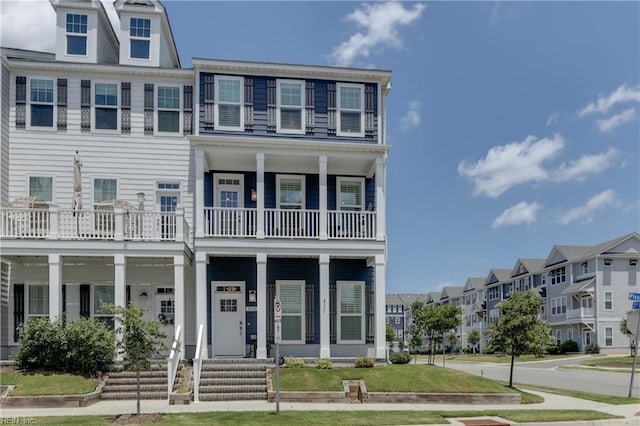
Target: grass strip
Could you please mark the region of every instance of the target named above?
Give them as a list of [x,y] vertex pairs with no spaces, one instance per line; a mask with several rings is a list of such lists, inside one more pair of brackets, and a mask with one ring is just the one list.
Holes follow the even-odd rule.
[[625,405],[629,404],[640,403],[640,398],[633,398],[604,395],[586,392],[554,388],[527,384],[515,384],[518,388],[522,388],[526,390],[535,390],[555,394],[573,397],[588,400],[590,400],[602,403],[614,405]]
[[17,387],[11,392],[10,396],[31,396],[54,395],[62,395],[83,394],[93,392],[96,388],[99,382],[97,379],[86,378],[82,376],[68,374],[41,372],[28,372],[0,371],[0,385],[14,385]]

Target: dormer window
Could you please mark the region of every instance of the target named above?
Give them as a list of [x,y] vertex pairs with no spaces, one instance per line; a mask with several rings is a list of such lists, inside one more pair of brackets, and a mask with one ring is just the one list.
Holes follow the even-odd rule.
[[130,54],[131,58],[140,59],[150,59],[151,24],[151,20],[147,18],[130,18]]
[[279,133],[284,133],[303,134],[305,131],[305,117],[303,109],[305,104],[304,91],[305,86],[304,81],[290,80],[277,80],[277,102],[278,106],[277,113],[277,124]]
[[69,55],[76,55],[87,56],[87,15],[83,14],[78,14],[68,13],[66,16],[66,53]]
[[339,113],[337,117],[337,136],[364,136],[364,116],[363,112],[364,98],[364,86],[355,84],[344,84],[338,83],[336,86],[338,92],[337,103]]

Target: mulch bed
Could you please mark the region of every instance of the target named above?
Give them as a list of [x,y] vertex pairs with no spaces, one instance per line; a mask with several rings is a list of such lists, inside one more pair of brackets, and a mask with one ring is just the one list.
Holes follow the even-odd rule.
[[114,424],[122,425],[145,424],[149,423],[153,424],[160,423],[164,422],[166,416],[159,414],[143,414],[145,413],[139,415],[135,414],[125,414],[116,416],[113,420]]

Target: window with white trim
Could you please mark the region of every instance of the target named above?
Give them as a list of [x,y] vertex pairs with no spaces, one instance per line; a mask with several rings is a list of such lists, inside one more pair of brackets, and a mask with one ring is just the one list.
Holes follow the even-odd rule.
[[582,270],[582,274],[587,274],[589,271],[588,262],[583,262],[581,265]]
[[562,334],[561,330],[556,330],[556,344],[559,345],[561,344],[561,340]]
[[244,95],[243,91],[244,85],[244,80],[242,77],[222,76],[215,76],[215,82],[214,86],[215,94],[215,102],[214,125],[216,129],[240,131],[244,129]]
[[118,130],[118,83],[100,83],[96,82],[94,85],[94,128],[101,130]]
[[345,282],[337,281],[338,307],[338,339],[338,343],[364,343],[364,282]]
[[338,111],[337,118],[337,136],[364,136],[364,85],[356,84],[336,83],[337,97],[337,107]]
[[277,297],[281,300],[282,306],[282,329],[281,331],[283,343],[305,343],[305,281],[276,281],[277,293]]
[[612,292],[604,292],[604,309],[607,310],[611,310],[613,309]]
[[613,328],[611,327],[605,327],[605,333],[604,346],[609,347],[613,346]]
[[568,330],[567,328],[567,340],[573,340],[573,331],[570,327]]
[[87,56],[87,14],[66,13],[66,53],[69,55]]
[[550,271],[549,275],[551,279],[551,285],[553,285],[562,284],[566,282],[566,267],[561,267]]
[[499,286],[495,286],[488,289],[487,290],[487,294],[488,300],[496,300],[500,298],[500,291]]
[[395,319],[395,324],[400,324],[401,322],[401,318],[400,316],[396,316]]
[[114,317],[112,312],[108,309],[108,305],[114,305],[115,301],[114,286],[110,285],[95,285],[93,289],[94,291],[94,318],[104,322],[107,326],[114,327]]
[[101,178],[95,178],[94,181],[94,206],[103,201],[113,200],[117,199],[117,179]]
[[180,133],[180,88],[176,86],[163,86],[157,85],[157,126],[158,132],[173,133]]
[[295,209],[299,210],[305,208],[305,176],[293,175],[277,175],[277,208],[284,209]]
[[305,134],[305,82],[300,80],[277,80],[277,133]]
[[638,259],[629,259],[628,263],[629,267],[638,267]]
[[53,178],[45,176],[29,176],[29,196],[37,198],[42,201],[51,202],[53,201]]
[[138,18],[132,17],[130,20],[130,57],[136,59],[150,59],[151,26],[151,20],[147,18]]
[[28,314],[31,316],[49,316],[49,289],[47,285],[28,285]]
[[360,211],[364,210],[364,201],[365,197],[364,190],[364,178],[337,177],[337,205],[339,210],[348,211]]
[[611,267],[613,264],[613,259],[607,258],[605,259],[603,259],[603,266],[607,267]]
[[30,127],[44,127],[53,128],[54,114],[54,81],[50,79],[30,79]]

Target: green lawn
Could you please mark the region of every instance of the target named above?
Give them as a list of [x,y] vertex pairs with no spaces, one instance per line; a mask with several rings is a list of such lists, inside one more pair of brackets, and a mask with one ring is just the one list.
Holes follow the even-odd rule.
[[357,379],[364,380],[367,390],[371,392],[401,392],[486,393],[515,393],[516,391],[493,381],[462,372],[431,365],[419,365],[408,364],[404,365],[391,365],[372,368],[339,368],[328,370],[322,370],[311,368],[285,368],[281,370],[280,386],[282,391],[339,391],[343,389],[342,380]]
[[[511,357],[507,355],[493,354],[456,354],[454,355],[446,355],[446,360],[450,360],[460,362],[479,362],[502,363],[511,363]],[[557,355],[546,355],[542,357],[537,357],[531,354],[516,357],[516,363],[520,362],[541,361],[570,358],[575,357],[582,356],[585,354]],[[442,364],[442,355],[436,357],[436,364]],[[420,355],[418,359],[422,359]]]
[[606,357],[601,357],[585,360],[579,363],[582,365],[593,366],[600,366],[623,367],[632,367],[633,357],[629,356],[608,356]]
[[[415,424],[447,424],[447,418],[465,417],[492,416],[501,417],[516,422],[553,422],[579,420],[590,421],[594,420],[617,419],[621,417],[590,410],[497,410],[475,411],[291,411],[282,411],[277,415],[273,412],[222,412],[167,414],[161,425],[253,425],[257,426],[268,425],[287,425],[294,424],[317,425],[383,425],[402,424],[406,425]],[[60,425],[111,425],[113,420],[113,416],[66,416],[61,417],[37,418],[37,424]]]
[[82,394],[91,392],[95,390],[99,381],[96,379],[91,379],[76,375],[55,373],[27,372],[8,371],[2,370],[0,373],[0,385],[16,385],[16,387],[10,396],[59,395]]
[[524,384],[516,384],[517,388],[521,388],[534,390],[573,397],[588,400],[614,405],[622,405],[640,403],[640,398],[633,398],[604,395],[586,392],[576,391],[554,388]]

